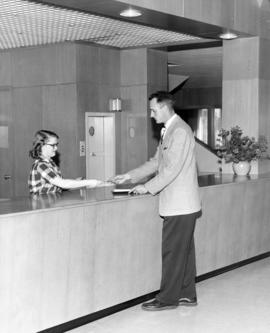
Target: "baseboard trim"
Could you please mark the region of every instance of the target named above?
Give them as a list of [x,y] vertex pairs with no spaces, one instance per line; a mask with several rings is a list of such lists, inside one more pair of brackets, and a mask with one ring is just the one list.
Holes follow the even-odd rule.
[[270,257],[270,252],[266,252],[266,253],[261,254],[248,259],[243,260],[239,262],[226,266],[216,270],[210,272],[205,274],[200,275],[196,277],[196,283],[200,282],[207,279],[214,277],[227,272],[235,269],[252,263],[266,258],[269,257]]
[[[156,291],[142,296],[114,306],[108,308],[82,317],[77,318],[73,320],[50,328],[37,332],[38,333],[63,333],[87,324],[94,321],[113,314],[120,311],[139,304],[143,302],[147,301],[153,298],[158,292],[158,290]],[[196,283],[219,275],[235,269],[269,257],[270,257],[270,251],[265,253],[261,254],[245,260],[227,266],[196,277]]]

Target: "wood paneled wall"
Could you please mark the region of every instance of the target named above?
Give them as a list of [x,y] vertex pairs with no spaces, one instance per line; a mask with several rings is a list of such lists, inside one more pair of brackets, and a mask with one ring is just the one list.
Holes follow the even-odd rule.
[[[224,42],[223,49],[224,54],[223,59],[223,93],[222,102],[223,110],[222,123],[224,128],[229,128],[233,126],[238,125],[242,128],[245,134],[257,138],[261,135],[265,135],[270,143],[270,133],[269,129],[270,123],[269,109],[270,101],[270,83],[269,85],[270,76],[268,68],[268,56],[270,52],[270,46],[269,41],[258,37],[247,38]],[[269,172],[270,168],[270,161],[261,160],[253,168],[254,173],[260,173]],[[231,172],[231,169],[225,166],[224,171]]]
[[[78,134],[78,138],[77,147],[79,146],[79,141],[85,141],[85,112],[105,112],[109,111],[109,99],[120,97],[120,50],[92,46],[83,44],[76,44],[76,64],[77,74],[76,78],[77,98],[76,100],[77,104],[76,123]],[[78,168],[79,174],[85,176],[86,172],[85,168],[86,166],[85,158],[79,157],[79,149],[77,148],[77,158],[80,162]]]
[[[35,132],[40,129],[45,128],[55,131],[60,135],[60,148],[63,154],[61,157],[64,174],[75,174],[76,166],[76,158],[72,154],[76,148],[73,139],[77,137],[77,130],[74,131],[74,125],[73,121],[76,110],[76,77],[75,57],[76,53],[75,45],[69,44],[61,44],[52,46],[15,49],[1,53],[0,89],[4,85],[8,86],[11,98],[9,100],[9,117],[10,121],[9,126],[11,135],[9,139],[9,149],[13,158],[10,162],[14,168],[12,175],[15,189],[13,195],[24,195],[28,193],[27,182],[30,167],[32,162],[28,155],[29,150],[32,145],[32,140]],[[69,147],[65,141],[68,132],[70,135]],[[75,167],[73,163],[69,163],[72,158],[75,162]]]
[[123,101],[122,106],[123,111],[117,121],[121,132],[121,139],[119,143],[117,161],[120,166],[116,171],[121,172],[129,170],[144,162],[153,155],[156,148],[157,142],[153,135],[148,109],[148,94],[156,90],[167,89],[167,56],[165,52],[143,49],[120,51],[115,49],[103,48],[82,44],[63,43],[63,44],[12,50],[7,52],[3,52],[0,61],[0,79],[2,78],[2,91],[7,88],[10,93],[10,125],[13,135],[10,141],[12,152],[14,156],[14,169],[13,178],[15,186],[14,195],[24,195],[28,193],[27,182],[29,171],[32,161],[27,154],[31,147],[34,134],[37,130],[44,128],[54,131],[60,136],[60,143],[59,147],[62,173],[65,178],[73,178],[85,175],[85,157],[79,157],[79,142],[85,140],[84,112],[108,112],[109,98],[121,97]]
[[[148,98],[151,93],[157,90],[167,90],[167,56],[166,52],[159,51],[143,48],[139,49],[125,50],[121,51],[121,95],[123,102],[123,110],[124,114],[122,115],[123,125],[122,163],[122,172],[125,172],[138,166],[145,162],[149,157],[153,156],[157,146],[158,141],[153,132],[148,105]],[[129,134],[134,130],[134,136]]]
[[[125,172],[136,167],[147,160],[147,116],[146,112],[147,108],[147,48],[140,48],[142,49],[125,50],[121,51],[121,97],[123,101],[123,132],[126,143],[123,139],[122,150],[122,170]],[[134,131],[134,136],[130,136],[130,131]]]
[[[264,135],[270,143],[270,115],[269,111],[270,99],[270,73],[268,63],[268,59],[270,52],[270,41],[257,37],[252,38],[248,38],[225,42],[223,46],[224,53],[223,62],[223,100],[222,98],[223,112],[222,122],[224,128],[229,128],[232,126],[238,125],[243,129],[245,134],[258,138],[259,135]],[[263,160],[258,163],[257,172],[262,173],[270,171],[270,162]]]
[[[153,93],[159,90],[168,90],[168,65],[167,67],[168,59],[167,52],[165,52],[154,50],[148,50],[148,63],[147,67],[148,73],[147,100],[151,93]],[[153,156],[156,151],[157,144],[160,134],[160,123],[158,126],[156,123],[150,116],[149,104],[147,101],[147,116],[148,124],[147,128],[148,136],[148,158]]]
[[259,107],[258,102],[259,84],[259,37],[254,37],[252,38],[246,38],[225,42],[223,46],[223,94],[222,105],[223,109],[222,124],[224,128],[229,128],[232,126],[239,125],[247,135],[254,136],[258,136]]
[[[270,73],[269,64],[270,44],[270,40],[261,38],[260,41],[260,50],[259,73],[259,98],[258,96],[259,102],[259,134],[265,135],[267,139],[269,144],[269,149],[270,147],[270,88]],[[269,167],[270,161],[268,160],[262,160],[259,164],[259,172],[261,173],[266,172],[270,170],[270,165]]]
[[[13,195],[24,195],[28,193],[27,182],[29,171],[32,161],[28,155],[34,134],[38,130],[43,128],[55,131],[60,137],[60,143],[59,147],[62,173],[65,178],[73,178],[85,175],[85,157],[79,157],[79,141],[85,140],[84,113],[88,111],[99,112],[108,111],[109,99],[120,95],[120,53],[116,50],[72,43],[61,44],[10,50],[0,54],[0,102],[4,108],[0,107],[0,115],[3,119],[4,114],[9,110],[10,148],[12,152],[8,165],[13,165],[12,176],[15,189]],[[11,98],[6,98],[7,92]]]

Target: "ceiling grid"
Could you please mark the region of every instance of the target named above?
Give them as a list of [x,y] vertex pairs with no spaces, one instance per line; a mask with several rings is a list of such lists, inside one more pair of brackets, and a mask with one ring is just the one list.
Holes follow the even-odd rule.
[[6,49],[31,46],[43,45],[68,41],[85,41],[105,46],[120,48],[146,47],[153,45],[158,45],[163,46],[176,44],[185,41],[199,40],[202,38],[185,34],[123,21],[89,13],[23,0],[0,0],[0,49]]

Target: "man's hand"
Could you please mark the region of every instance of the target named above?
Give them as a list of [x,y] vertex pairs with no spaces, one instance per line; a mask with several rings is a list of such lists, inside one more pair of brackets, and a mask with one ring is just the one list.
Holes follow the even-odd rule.
[[129,194],[144,194],[148,193],[148,191],[145,187],[144,185],[137,185],[136,187],[132,188],[129,192]]
[[102,181],[96,186],[99,187],[114,186],[115,186],[113,182],[106,181]]
[[129,174],[127,172],[126,174],[116,175],[116,176],[109,179],[108,181],[116,184],[121,184],[130,180],[131,180],[131,178]]

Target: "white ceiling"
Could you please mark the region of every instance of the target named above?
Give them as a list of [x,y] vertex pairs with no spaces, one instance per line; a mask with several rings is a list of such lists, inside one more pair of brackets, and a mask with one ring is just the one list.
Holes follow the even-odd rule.
[[169,74],[176,75],[180,75],[180,81],[182,76],[185,77],[190,77],[184,86],[186,88],[193,88],[220,87],[222,84],[222,47],[211,47],[213,48],[208,48],[187,50],[170,52],[168,54],[168,62],[179,65],[180,66],[169,66]]

